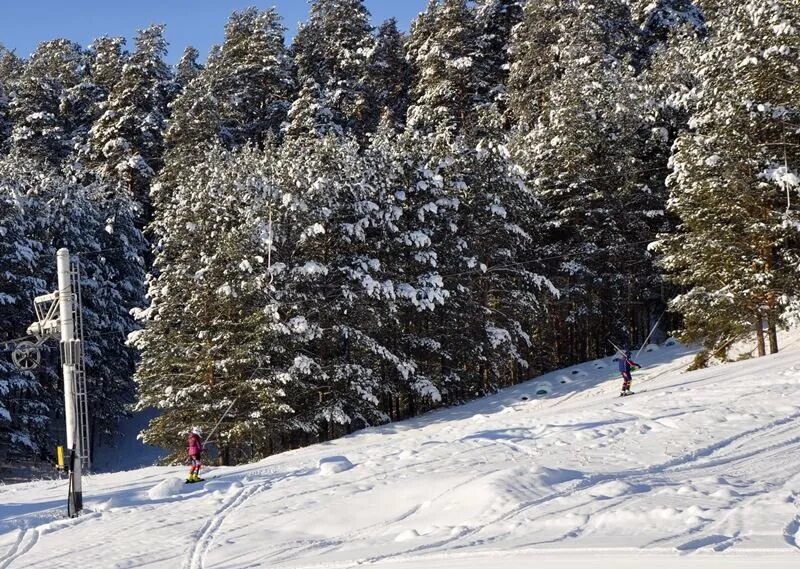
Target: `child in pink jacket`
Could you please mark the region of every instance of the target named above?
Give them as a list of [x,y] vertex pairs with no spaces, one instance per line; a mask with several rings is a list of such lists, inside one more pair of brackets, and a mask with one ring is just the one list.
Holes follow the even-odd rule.
[[201,438],[202,434],[202,430],[198,427],[193,427],[188,437],[187,441],[188,445],[187,450],[191,463],[191,467],[189,475],[186,482],[189,483],[198,482],[204,480],[199,477],[199,472],[202,466],[201,461],[201,454],[203,450],[203,446]]

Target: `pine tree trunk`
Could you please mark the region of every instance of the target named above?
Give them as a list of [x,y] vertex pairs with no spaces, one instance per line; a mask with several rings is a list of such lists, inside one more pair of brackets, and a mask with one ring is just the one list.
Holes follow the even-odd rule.
[[765,341],[763,329],[763,323],[762,319],[760,315],[758,315],[755,320],[755,327],[757,342],[758,356],[762,357],[766,355]]
[[768,322],[768,331],[770,354],[775,354],[779,352],[778,344],[777,329],[775,313],[769,313],[767,318]]

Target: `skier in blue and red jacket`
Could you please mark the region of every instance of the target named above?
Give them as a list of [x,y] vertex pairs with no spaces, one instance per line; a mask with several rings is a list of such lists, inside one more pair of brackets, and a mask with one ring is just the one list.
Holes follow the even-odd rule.
[[619,370],[623,378],[623,384],[621,396],[631,395],[632,393],[630,389],[632,380],[631,369],[639,369],[641,366],[631,360],[631,351],[626,350],[619,360]]

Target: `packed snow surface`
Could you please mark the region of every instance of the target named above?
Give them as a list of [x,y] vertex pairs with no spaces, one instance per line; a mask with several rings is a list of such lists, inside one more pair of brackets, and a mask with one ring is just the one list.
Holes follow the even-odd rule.
[[181,485],[187,469],[158,467],[84,478],[85,516],[64,520],[65,482],[50,481],[0,486],[0,569],[43,568],[133,568],[194,569],[391,567],[400,569],[593,568],[800,568],[800,348],[790,345],[782,354],[683,374],[691,352],[674,344],[638,356],[645,369],[634,375],[635,397],[618,398],[620,385],[612,358],[565,369],[468,405],[360,433],[347,438],[278,455],[256,464],[205,471],[206,483]]

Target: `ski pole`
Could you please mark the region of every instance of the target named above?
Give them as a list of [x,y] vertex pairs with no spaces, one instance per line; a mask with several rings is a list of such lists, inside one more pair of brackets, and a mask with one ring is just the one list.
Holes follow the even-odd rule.
[[203,442],[203,446],[205,446],[215,432],[218,427],[227,415],[233,406],[238,400],[238,398],[234,399],[217,422],[209,433],[206,438]]
[[[620,348],[609,339],[609,343],[617,350],[618,354],[622,356],[622,358],[630,363],[633,363],[623,350]],[[640,369],[640,366],[637,365],[637,369]],[[638,353],[637,356],[638,358]]]
[[609,338],[609,343],[616,349],[618,353],[624,357],[626,357],[624,351],[612,341]]
[[661,320],[666,312],[666,309],[659,317],[637,353],[636,356],[637,359],[649,340],[652,336]]

